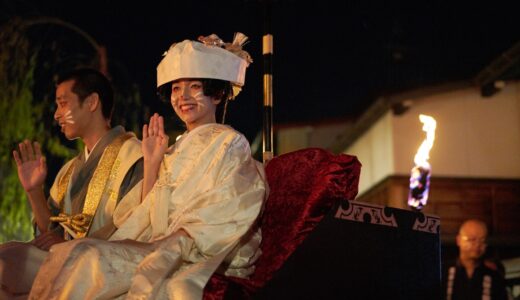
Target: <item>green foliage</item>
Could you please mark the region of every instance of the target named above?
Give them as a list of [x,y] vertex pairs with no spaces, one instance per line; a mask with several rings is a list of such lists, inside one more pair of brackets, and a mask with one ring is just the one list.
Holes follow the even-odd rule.
[[28,205],[25,194],[18,181],[16,170],[11,158],[11,152],[17,141],[21,141],[25,138],[32,139],[35,135],[35,122],[31,107],[33,100],[31,90],[33,83],[35,56],[29,53],[29,43],[18,31],[19,22],[15,20],[11,26],[4,26],[0,32],[0,114],[4,120],[0,132],[0,221],[0,242],[12,239],[25,240],[30,239],[32,232],[30,218],[28,212]]
[[30,217],[30,210],[25,194],[18,181],[17,174],[14,172],[8,172],[7,177],[3,176],[0,186],[3,199],[0,203],[0,225],[0,243],[1,243],[11,240],[17,240],[26,241],[32,238],[32,227]]

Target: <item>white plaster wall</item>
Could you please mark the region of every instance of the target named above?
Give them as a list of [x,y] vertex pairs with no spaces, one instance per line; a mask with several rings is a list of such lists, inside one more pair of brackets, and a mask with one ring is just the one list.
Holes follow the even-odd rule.
[[306,126],[296,126],[277,129],[276,133],[277,135],[277,139],[275,143],[276,149],[276,154],[279,155],[305,148],[316,147],[328,149],[331,144],[335,143],[342,134],[351,126],[351,122],[346,121],[344,122],[326,124],[318,124]]
[[492,178],[520,178],[520,99],[519,95],[520,83],[509,83],[505,89],[489,98],[482,98],[478,89],[472,88],[441,94],[414,100],[412,107],[404,114],[400,116],[393,116],[394,156],[396,174],[408,174],[413,164],[413,157],[415,153],[425,136],[418,115],[422,113],[433,116],[437,121],[436,140],[430,154],[430,162],[432,166],[432,174],[442,176]]
[[419,113],[429,115],[437,119],[436,139],[430,155],[433,176],[492,178],[506,178],[515,179],[520,178],[520,82],[508,82],[505,88],[490,98],[481,98],[478,88],[470,88],[408,100],[413,103],[408,111],[396,117],[389,111],[344,152],[348,154],[356,155],[362,164],[359,188],[359,196],[383,179],[390,175],[408,175],[414,164],[413,159],[417,150],[425,137],[419,117]]
[[339,139],[352,124],[352,121],[344,121],[346,122],[341,122],[321,125],[317,126],[313,126],[313,131],[311,132],[308,146],[311,147],[319,147],[327,149]]
[[393,148],[392,114],[389,110],[385,115],[378,120],[370,129],[347,149],[343,153],[357,156],[362,165],[360,177],[359,188],[359,196],[365,191],[381,180],[394,173]]
[[286,153],[300,149],[307,148],[309,141],[309,135],[312,131],[312,126],[306,126],[302,127],[287,128],[282,130],[277,130],[277,138],[275,144],[277,151],[276,155],[280,155]]

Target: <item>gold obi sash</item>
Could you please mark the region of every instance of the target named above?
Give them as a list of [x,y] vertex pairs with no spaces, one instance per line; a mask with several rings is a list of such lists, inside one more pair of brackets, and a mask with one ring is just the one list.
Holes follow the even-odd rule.
[[[82,211],[81,213],[72,215],[63,213],[64,197],[68,187],[73,170],[75,166],[75,162],[70,166],[58,184],[58,193],[56,201],[59,203],[62,212],[57,216],[50,216],[50,222],[58,222],[75,238],[81,238],[86,236],[90,228],[100,201],[108,183],[111,182],[110,177],[115,177],[112,171],[115,162],[119,152],[124,142],[133,136],[131,133],[126,133],[117,137],[111,144],[106,147],[90,181]],[[120,189],[116,189],[116,194],[110,196],[117,198]]]

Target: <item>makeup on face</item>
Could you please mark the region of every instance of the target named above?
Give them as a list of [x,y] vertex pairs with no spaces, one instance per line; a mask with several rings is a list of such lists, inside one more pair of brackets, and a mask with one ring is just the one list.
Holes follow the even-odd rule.
[[[191,110],[197,109],[199,111],[206,106],[204,101],[206,97],[203,92],[203,87],[201,82],[196,80],[182,80],[172,84],[172,92],[171,97],[172,101],[172,105],[181,112],[187,112]],[[184,99],[183,103],[180,103],[181,97]],[[195,100],[194,104],[191,100]]]
[[75,122],[73,118],[72,114],[70,110],[68,110],[64,115],[64,117],[65,123],[72,124],[76,123]]
[[204,94],[202,81],[196,80],[191,80],[188,79],[184,80],[180,80],[172,84],[171,102],[174,109],[178,116],[186,125],[189,130],[194,128],[203,124],[215,122],[215,110],[216,104],[212,98]]
[[196,99],[200,99],[204,96],[202,82],[195,80],[181,80],[172,84],[172,92],[171,97],[174,104],[179,102],[181,95],[186,99],[192,98]]

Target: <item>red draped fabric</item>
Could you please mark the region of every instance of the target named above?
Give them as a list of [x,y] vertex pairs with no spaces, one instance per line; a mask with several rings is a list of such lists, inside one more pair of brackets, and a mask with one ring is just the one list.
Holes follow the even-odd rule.
[[274,274],[314,228],[329,211],[336,201],[345,200],[353,200],[357,194],[360,171],[361,165],[355,156],[341,154],[337,155],[320,148],[308,148],[279,156],[272,159],[265,168],[270,191],[264,212],[259,223],[262,229],[263,240],[261,245],[262,255],[257,262],[255,272],[250,279],[244,279],[224,276],[220,274],[214,274],[204,289],[204,300],[231,299],[247,299],[270,280]]

